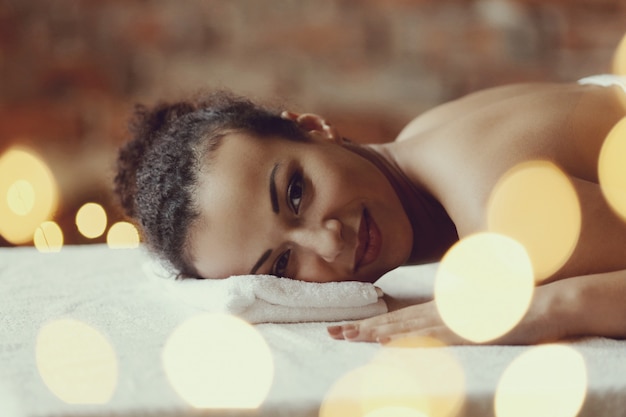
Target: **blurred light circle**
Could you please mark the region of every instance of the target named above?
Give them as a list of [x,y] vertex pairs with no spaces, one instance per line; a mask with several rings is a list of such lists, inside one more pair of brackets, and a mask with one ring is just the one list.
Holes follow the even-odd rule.
[[465,378],[463,370],[457,359],[446,349],[431,347],[444,345],[440,342],[433,340],[421,340],[418,346],[433,346],[428,348],[417,348],[404,344],[391,348],[387,345],[367,364],[347,373],[334,384],[325,396],[319,413],[319,417],[344,417],[381,416],[386,415],[390,417],[449,417],[456,416],[462,408],[465,397]]
[[601,149],[598,166],[600,186],[605,198],[614,211],[626,221],[626,118],[623,118],[614,126],[607,136]]
[[506,173],[495,186],[488,202],[488,231],[506,235],[516,240],[524,246],[530,257],[537,282],[549,277],[567,262],[577,243],[581,228],[581,210],[576,191],[568,177],[553,163],[546,161],[529,161],[516,166]]
[[480,233],[464,238],[451,247],[442,260],[436,275],[434,290],[435,301],[439,312],[446,325],[453,331],[465,339],[475,342],[486,342],[502,336],[519,323],[530,305],[534,288],[533,272],[530,260],[523,246],[507,236],[491,233]]
[[9,187],[7,194],[7,202],[10,209],[16,214],[20,216],[25,216],[32,211],[35,203],[35,192],[31,184],[25,180],[18,180]]
[[196,315],[182,323],[171,335],[166,342],[162,356],[164,369],[174,390],[189,404],[196,408],[243,409],[255,409],[262,403],[268,394],[274,375],[274,365],[270,350],[263,338],[253,326],[238,318],[224,314],[207,314]]
[[116,249],[123,249],[138,248],[140,241],[139,234],[135,226],[130,223],[121,221],[112,225],[107,234],[107,243],[109,248]]
[[626,76],[626,34],[622,39],[617,48],[614,56],[613,63],[613,73],[617,75]]
[[99,204],[90,202],[83,205],[77,212],[75,222],[80,233],[84,236],[91,239],[101,236],[105,231],[107,223],[107,216],[103,207]]
[[387,407],[380,408],[367,413],[364,417],[430,417],[430,416],[412,408],[396,406],[385,406]]
[[74,319],[62,319],[48,323],[41,328],[37,337],[36,352],[37,368],[42,379],[51,392],[64,402],[71,404],[104,404],[109,402],[117,386],[118,370],[117,360],[114,350],[106,339],[96,330],[86,324]]
[[64,240],[63,232],[57,223],[52,221],[46,221],[39,226],[35,232],[34,237],[34,245],[41,253],[59,252],[63,246]]
[[43,222],[50,219],[57,207],[58,201],[58,188],[53,175],[46,163],[33,152],[24,148],[12,147],[0,157],[0,234],[9,242],[15,244],[23,244],[32,240],[36,229]]
[[495,395],[495,409],[497,417],[574,417],[578,415],[586,396],[587,386],[587,372],[585,362],[582,356],[572,348],[564,345],[543,345],[531,348],[523,353],[512,362],[502,375],[498,384]]
[[443,342],[437,339],[431,337],[425,336],[418,336],[410,334],[403,336],[392,339],[389,343],[385,344],[385,347],[394,348],[441,348],[446,346]]
[[391,407],[400,407],[429,415],[430,409],[429,399],[415,377],[402,368],[377,364],[367,364],[346,374],[334,384],[326,395],[320,408],[319,417],[361,417],[382,408]]

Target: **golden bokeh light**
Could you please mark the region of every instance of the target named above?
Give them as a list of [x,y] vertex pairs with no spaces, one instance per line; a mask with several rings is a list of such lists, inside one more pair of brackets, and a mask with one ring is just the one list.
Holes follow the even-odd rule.
[[130,223],[122,221],[112,225],[107,234],[107,243],[109,248],[116,249],[127,249],[138,248],[140,241],[139,234],[136,227]]
[[80,233],[84,236],[90,239],[97,238],[103,234],[107,225],[107,216],[105,210],[100,204],[94,203],[85,203],[77,212],[75,222]]
[[587,386],[587,372],[584,358],[574,349],[564,345],[544,345],[531,348],[523,353],[512,362],[502,375],[497,387],[495,395],[495,409],[497,417],[573,417],[578,415],[586,396]]
[[622,118],[613,128],[609,133],[601,149],[598,166],[599,180],[602,191],[607,201],[616,213],[617,212],[626,222],[626,118]]
[[430,405],[427,397],[415,377],[401,368],[373,364],[369,364],[349,372],[333,385],[324,399],[318,417],[360,417],[386,407],[400,407],[422,413],[430,416]]
[[530,260],[523,246],[509,237],[493,233],[479,233],[460,240],[447,253],[442,260],[435,279],[434,293],[436,305],[443,320],[450,329],[465,339],[480,343],[496,339],[509,331],[521,320],[530,305],[534,288],[533,272]]
[[336,382],[325,396],[318,417],[396,416],[401,417],[455,417],[463,405],[465,393],[465,380],[463,371],[457,360],[445,349],[398,349],[385,346],[371,362],[348,373]]
[[377,409],[366,414],[364,417],[431,417],[417,410],[405,407],[391,406],[381,408]]
[[12,212],[20,216],[25,216],[32,211],[35,201],[35,192],[30,182],[23,180],[18,180],[9,187],[7,194],[7,203]]
[[58,188],[54,177],[46,163],[33,152],[24,148],[14,147],[5,152],[0,158],[0,234],[9,242],[15,244],[23,244],[31,241],[36,230],[42,222],[49,220],[57,207],[58,201]]
[[581,227],[581,210],[576,191],[568,177],[553,163],[546,161],[530,161],[518,165],[505,174],[494,188],[488,203],[488,231],[507,235],[524,245],[532,262],[536,282],[539,282],[547,278],[564,265],[572,253],[578,241]]
[[626,76],[626,34],[622,39],[617,48],[613,60],[613,74],[624,76]]
[[269,391],[274,376],[274,365],[270,350],[265,341],[253,326],[238,318],[224,314],[206,314],[196,315],[183,323],[168,337],[162,356],[164,369],[173,388],[187,403],[196,408],[241,409],[255,409],[263,402]]
[[40,252],[44,253],[59,252],[63,246],[64,240],[63,232],[57,223],[52,221],[46,221],[39,226],[35,232],[34,237],[34,245],[38,250]]
[[37,338],[36,351],[36,360],[39,373],[47,387],[61,400],[70,404],[105,404],[109,402],[113,395],[117,385],[118,375],[118,364],[114,350],[104,336],[88,325],[77,320],[69,319],[60,319],[44,325],[40,330]]

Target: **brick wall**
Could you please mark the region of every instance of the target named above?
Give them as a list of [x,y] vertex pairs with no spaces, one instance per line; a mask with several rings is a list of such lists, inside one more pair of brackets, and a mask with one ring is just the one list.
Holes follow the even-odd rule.
[[0,0],[0,153],[13,144],[27,144],[43,154],[62,187],[62,204],[56,217],[71,243],[85,243],[72,229],[75,210],[85,201],[101,201],[118,218],[108,191],[115,148],[123,141],[126,118],[133,102],[185,95],[200,88],[224,87],[265,100],[277,101],[296,111],[314,111],[323,114],[350,136],[369,142],[391,139],[408,119],[430,107],[480,88],[518,81],[570,81],[586,75],[609,71],[615,48],[626,31],[626,0],[149,0]]

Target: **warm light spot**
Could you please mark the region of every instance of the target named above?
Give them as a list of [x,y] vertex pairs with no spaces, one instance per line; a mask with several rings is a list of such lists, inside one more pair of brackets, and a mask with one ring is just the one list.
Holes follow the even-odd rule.
[[461,366],[447,349],[397,349],[386,346],[370,363],[348,373],[334,384],[325,397],[320,410],[320,417],[392,416],[405,417],[454,417],[462,407],[464,401],[465,379]]
[[436,275],[434,291],[435,299],[439,313],[448,327],[463,338],[476,342],[486,342],[502,336],[514,327],[521,319],[527,310],[532,297],[534,286],[532,267],[528,256],[523,246],[509,237],[492,233],[480,233],[463,239],[455,244],[443,258]]
[[36,230],[42,222],[49,220],[57,207],[58,201],[58,191],[56,182],[50,170],[43,160],[30,151],[22,148],[11,148],[0,157],[0,233],[5,239],[14,244],[21,244],[31,241]]
[[364,417],[431,417],[417,410],[405,407],[391,406],[387,406],[367,413]]
[[543,345],[528,350],[515,359],[504,372],[498,384],[495,396],[495,409],[497,417],[573,417],[577,415],[581,408],[586,395],[587,383],[587,373],[584,359],[578,352],[571,348],[563,345]]
[[9,187],[7,194],[7,202],[10,209],[16,214],[20,216],[25,216],[32,211],[35,201],[35,192],[32,186],[28,181],[22,180],[18,180]]
[[34,237],[34,246],[41,252],[47,253],[50,252],[60,252],[64,242],[64,237],[61,229],[57,223],[48,220],[40,225],[35,232]]
[[96,203],[86,203],[77,212],[75,221],[79,232],[84,236],[91,239],[101,236],[105,231],[107,223],[107,216],[103,207]]
[[165,371],[173,388],[186,402],[197,408],[219,408],[248,409],[257,408],[264,400],[272,383],[274,370],[271,353],[263,337],[249,324],[238,318],[223,314],[203,314],[191,318],[184,322],[172,333],[165,346],[162,357]]
[[347,374],[335,383],[324,399],[320,410],[319,417],[360,417],[376,410],[392,406],[407,408],[430,416],[430,405],[427,397],[415,376],[410,374],[403,369],[394,367],[375,364],[368,364]]
[[626,76],[626,34],[622,39],[618,46],[614,56],[613,63],[613,73],[617,75]]
[[139,234],[135,226],[127,222],[122,221],[114,224],[109,230],[107,234],[107,243],[109,248],[116,249],[120,249],[135,248],[139,246],[140,239],[139,238]]
[[109,402],[116,388],[118,375],[118,367],[115,352],[107,340],[96,330],[84,323],[71,319],[60,319],[47,324],[41,328],[37,339],[36,352],[37,367],[44,382],[53,394],[64,402],[72,404],[104,404]]
[[626,219],[626,118],[623,119],[617,123],[609,133],[603,145],[600,153],[598,166],[599,172],[599,180],[603,194],[610,205],[625,221]]
[[576,192],[568,177],[555,165],[547,161],[532,161],[517,165],[503,176],[494,189],[488,204],[488,227],[489,231],[509,236],[524,245],[532,262],[536,282],[541,281],[553,274],[568,260],[578,241],[581,227],[581,211]]

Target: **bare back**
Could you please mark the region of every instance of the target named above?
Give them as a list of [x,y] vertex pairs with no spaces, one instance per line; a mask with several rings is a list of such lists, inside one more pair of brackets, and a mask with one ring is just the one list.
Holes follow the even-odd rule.
[[410,123],[388,149],[398,166],[412,182],[426,190],[439,200],[456,226],[460,238],[486,229],[486,205],[494,186],[504,174],[519,163],[535,160],[548,160],[559,166],[572,182],[580,200],[582,212],[582,231],[576,248],[570,259],[553,279],[626,268],[626,224],[607,206],[598,184],[598,157],[604,140],[611,129],[625,114],[620,96],[625,93],[617,87],[584,86],[576,84],[523,84],[496,88],[473,94],[425,113]]

